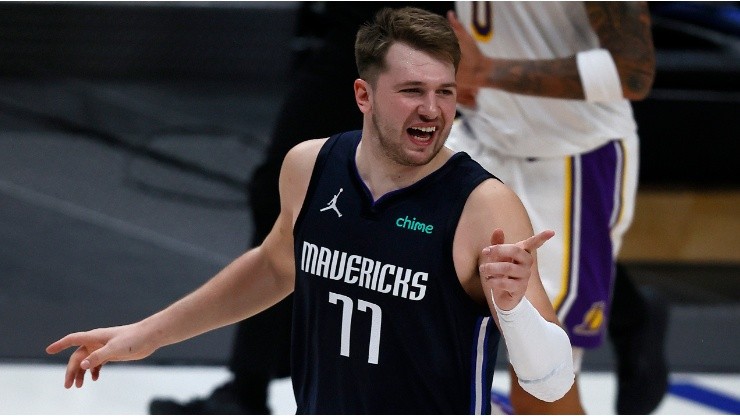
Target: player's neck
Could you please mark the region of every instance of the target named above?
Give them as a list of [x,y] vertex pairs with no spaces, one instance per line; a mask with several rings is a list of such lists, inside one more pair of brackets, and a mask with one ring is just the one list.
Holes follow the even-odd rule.
[[372,194],[373,200],[377,200],[384,195],[390,192],[405,188],[412,185],[438,169],[448,160],[452,153],[446,147],[433,159],[428,163],[423,165],[411,166],[404,165],[392,160],[379,149],[373,149],[372,145],[361,141],[358,146],[355,161],[359,176]]

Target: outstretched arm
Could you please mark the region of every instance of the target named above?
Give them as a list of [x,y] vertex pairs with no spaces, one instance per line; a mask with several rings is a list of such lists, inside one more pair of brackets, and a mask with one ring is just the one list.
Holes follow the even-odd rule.
[[81,388],[86,370],[91,370],[94,381],[98,378],[101,365],[111,361],[127,361],[145,358],[161,347],[182,341],[213,329],[235,322],[252,315],[276,302],[289,294],[291,289],[287,279],[271,277],[275,274],[264,257],[264,248],[256,248],[241,256],[198,289],[161,311],[138,322],[127,325],[70,334],[48,346],[46,352],[53,354],[74,346],[78,347],[69,359],[64,384],[68,388],[74,384]]
[[91,370],[93,380],[98,379],[101,366],[110,361],[127,361],[145,358],[161,347],[182,341],[200,334],[250,317],[276,303],[292,292],[294,285],[294,260],[292,228],[306,192],[314,162],[322,141],[309,141],[301,144],[292,150],[286,157],[280,177],[281,212],[272,230],[268,235],[262,245],[247,252],[235,260],[198,289],[161,311],[138,322],[122,326],[72,333],[49,345],[45,351],[52,355],[71,347],[78,347],[69,359],[65,377],[65,387],[82,387],[86,371]]

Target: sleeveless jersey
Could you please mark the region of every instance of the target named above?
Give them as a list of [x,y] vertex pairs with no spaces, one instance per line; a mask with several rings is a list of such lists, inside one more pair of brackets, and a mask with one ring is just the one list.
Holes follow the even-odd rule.
[[[484,147],[489,147],[502,155],[524,157],[556,157],[582,153],[598,148],[616,138],[630,138],[637,134],[631,106],[628,100],[594,103],[579,100],[539,97],[516,94],[496,89],[482,88],[477,95],[478,111],[472,112],[461,109],[465,122]],[[470,1],[456,1],[455,6],[461,22],[477,41],[477,45],[486,56],[509,59],[552,59],[572,56],[578,52],[600,47],[598,37],[590,25],[583,2],[559,1],[540,2],[496,1],[492,2]]]
[[453,265],[452,247],[455,230],[465,203],[471,191],[491,175],[464,153],[455,154],[444,166],[411,186],[391,192],[375,201],[356,170],[355,155],[361,131],[337,134],[326,141],[318,156],[304,203],[294,228],[296,271],[292,339],[292,379],[299,414],[446,414],[490,413],[490,392],[499,334],[488,308],[472,301],[460,284]]

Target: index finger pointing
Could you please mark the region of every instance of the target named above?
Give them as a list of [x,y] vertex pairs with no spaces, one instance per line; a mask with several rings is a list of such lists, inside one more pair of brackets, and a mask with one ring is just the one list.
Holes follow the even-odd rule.
[[555,235],[555,232],[552,230],[545,230],[519,243],[520,246],[529,252],[531,252],[537,249],[543,245],[547,241]]
[[55,354],[69,347],[70,346],[63,343],[64,339],[61,339],[47,346],[45,350],[47,354]]
[[45,348],[48,354],[55,354],[73,346],[77,346],[82,345],[84,341],[82,337],[81,333],[74,333],[66,336],[54,342]]

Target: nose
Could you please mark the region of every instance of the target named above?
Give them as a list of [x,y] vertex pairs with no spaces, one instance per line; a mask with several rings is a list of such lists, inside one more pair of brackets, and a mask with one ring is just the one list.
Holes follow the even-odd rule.
[[441,110],[438,104],[436,94],[431,93],[429,94],[425,94],[423,98],[423,102],[419,106],[418,111],[420,115],[424,118],[428,120],[433,120],[440,116]]

